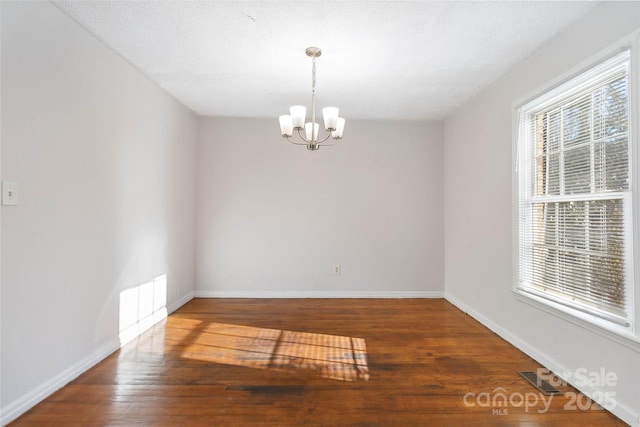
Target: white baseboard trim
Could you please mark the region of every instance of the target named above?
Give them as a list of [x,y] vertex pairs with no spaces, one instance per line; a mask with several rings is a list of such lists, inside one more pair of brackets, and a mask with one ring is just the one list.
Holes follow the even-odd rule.
[[371,298],[394,299],[419,298],[444,298],[444,291],[333,291],[217,291],[195,290],[195,298],[278,298],[283,299],[290,298],[294,299],[307,298]]
[[192,291],[187,294],[183,297],[169,306],[167,308],[168,313],[170,314],[174,312],[190,301],[195,297],[195,292]]
[[1,409],[0,422],[3,426],[14,420],[59,389],[64,386],[120,348],[120,343],[117,339],[99,349],[89,356],[68,368],[41,385],[12,402]]
[[[121,348],[121,343],[119,339],[106,345],[99,349],[91,355],[68,368],[48,381],[42,384],[31,391],[0,409],[0,425],[4,426],[17,418],[59,389],[66,385],[116,351]],[[133,337],[130,337],[126,342],[131,341],[158,322],[166,318],[167,312],[172,313],[194,298],[194,292],[190,292],[167,308],[163,315],[154,314],[143,328],[139,328]]]
[[[485,316],[469,307],[456,297],[449,293],[445,292],[444,298],[465,313],[466,313],[507,341],[528,355],[553,372],[559,375],[565,372],[571,372],[567,367],[563,366],[549,356],[500,326]],[[617,403],[616,407],[610,412],[623,421],[631,426],[640,427],[640,414],[636,413],[633,409],[619,403]],[[596,392],[601,396],[603,391],[591,386],[577,386],[574,382],[574,378],[561,378],[587,396],[592,399]]]

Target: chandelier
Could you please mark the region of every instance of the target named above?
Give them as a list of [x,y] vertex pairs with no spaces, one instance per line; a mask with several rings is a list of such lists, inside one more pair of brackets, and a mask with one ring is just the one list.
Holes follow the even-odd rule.
[[[345,122],[344,118],[338,117],[339,111],[338,107],[327,107],[323,108],[324,127],[327,134],[321,139],[318,138],[319,125],[315,119],[316,112],[315,103],[316,67],[316,58],[321,55],[321,49],[317,47],[308,47],[305,51],[307,56],[312,57],[312,85],[311,108],[311,121],[305,123],[306,117],[306,107],[297,105],[290,107],[290,115],[283,115],[279,117],[281,135],[293,144],[300,145],[306,145],[307,149],[312,151],[317,150],[322,146],[332,145],[342,137]],[[300,142],[291,139],[294,129],[300,138]],[[333,141],[328,141],[330,137]],[[301,132],[304,128],[304,134]]]

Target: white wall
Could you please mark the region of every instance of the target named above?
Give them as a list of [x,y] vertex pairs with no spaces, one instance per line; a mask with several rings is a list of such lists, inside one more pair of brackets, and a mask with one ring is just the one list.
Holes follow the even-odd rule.
[[20,183],[20,205],[2,208],[1,404],[2,422],[6,422],[119,346],[119,293],[166,273],[168,282],[168,306],[176,306],[194,294],[194,231],[195,217],[196,117],[48,2],[2,2],[2,117],[2,179]]
[[[200,119],[198,141],[197,295],[243,296],[435,296],[443,294],[443,205],[443,153],[441,124],[348,121],[343,142],[313,152],[290,144],[280,137],[277,119]],[[334,264],[341,264],[342,274],[336,277],[331,270]]]
[[[613,411],[631,425],[640,425],[640,345],[626,345],[517,300],[512,292],[512,110],[514,103],[592,57],[603,49],[640,27],[640,2],[626,3],[605,3],[523,62],[445,121],[445,287],[447,297],[547,366],[559,372],[573,372],[580,367],[596,373],[601,367],[618,374],[618,385],[605,391],[614,391],[618,407]],[[598,387],[585,390],[593,392]]]

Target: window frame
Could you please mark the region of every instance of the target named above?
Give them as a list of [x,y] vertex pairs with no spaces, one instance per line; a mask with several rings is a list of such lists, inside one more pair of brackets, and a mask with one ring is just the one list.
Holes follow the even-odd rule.
[[[629,36],[565,73],[558,78],[514,103],[512,107],[513,117],[512,201],[513,225],[512,233],[513,239],[513,273],[512,290],[517,300],[526,303],[555,316],[614,339],[635,349],[640,349],[640,327],[638,317],[640,310],[640,287],[637,282],[640,277],[640,260],[638,248],[640,248],[640,151],[637,147],[640,135],[637,115],[640,110],[640,96],[638,81],[640,65],[640,56],[638,52],[640,45],[640,30]],[[628,205],[632,210],[625,209],[626,217],[634,213],[634,217],[628,219],[630,226],[630,232],[625,238],[625,260],[628,264],[626,286],[626,295],[629,300],[628,309],[628,325],[620,325],[593,314],[581,308],[577,308],[539,295],[520,286],[520,200],[521,174],[530,181],[532,173],[521,171],[523,159],[519,156],[520,138],[520,113],[522,108],[533,101],[551,99],[564,84],[582,75],[619,54],[624,50],[628,50],[630,54],[628,78],[629,115],[628,119],[629,187],[628,196],[630,200]]]

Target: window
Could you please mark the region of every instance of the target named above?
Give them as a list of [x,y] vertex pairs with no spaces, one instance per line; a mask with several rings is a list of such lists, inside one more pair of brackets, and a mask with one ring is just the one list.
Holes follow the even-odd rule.
[[626,326],[631,325],[633,307],[632,228],[630,164],[629,82],[630,52],[624,51],[521,107],[518,111],[518,188],[517,289],[522,292]]

